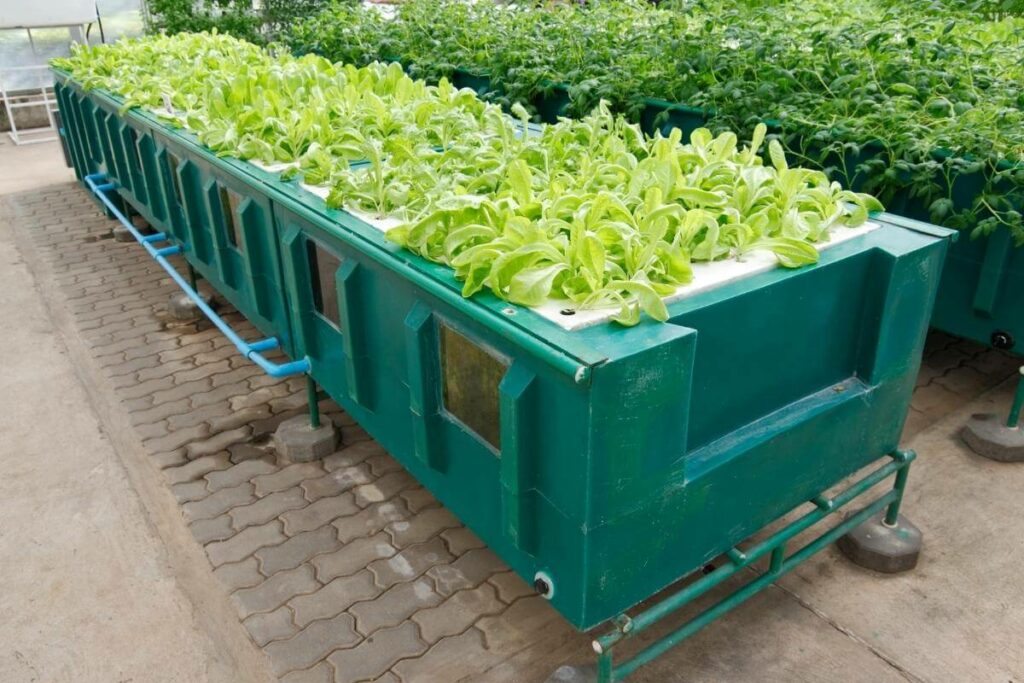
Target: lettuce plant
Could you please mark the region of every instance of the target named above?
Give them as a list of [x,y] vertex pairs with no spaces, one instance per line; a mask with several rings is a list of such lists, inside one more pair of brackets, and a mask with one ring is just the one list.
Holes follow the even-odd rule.
[[436,86],[408,77],[397,64],[339,65],[313,54],[299,57],[264,50],[216,33],[126,40],[116,45],[77,49],[71,58],[53,62],[89,88],[103,88],[123,98],[123,108],[143,107],[188,130],[219,155],[290,164],[288,176],[301,175],[303,182],[331,187],[327,204],[397,217],[406,222],[386,233],[389,239],[429,260],[450,265],[467,298],[486,288],[500,298],[531,307],[553,297],[578,308],[614,306],[618,323],[637,324],[642,312],[659,321],[669,316],[662,298],[693,278],[692,263],[742,257],[754,250],[771,251],[783,267],[799,267],[817,261],[815,243],[826,241],[832,228],[862,224],[880,205],[872,198],[845,190],[818,171],[790,167],[778,139],[768,141],[768,165],[760,154],[768,129],[763,123],[754,128],[751,145],[741,146],[735,133],[698,129],[684,145],[679,130],[649,138],[602,102],[590,115],[532,131],[527,110],[513,105],[513,116],[442,79]]

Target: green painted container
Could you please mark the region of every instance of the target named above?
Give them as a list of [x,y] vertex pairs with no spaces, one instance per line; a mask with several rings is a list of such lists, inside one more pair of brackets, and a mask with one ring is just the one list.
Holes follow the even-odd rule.
[[[1008,229],[997,228],[991,234],[973,237],[966,230],[949,250],[932,321],[934,327],[952,335],[972,340],[983,345],[1024,355],[1024,247],[1015,245]],[[983,171],[956,175],[942,191],[953,200],[954,211],[969,209],[984,190],[987,181]],[[930,219],[929,205],[913,196],[909,187],[891,201],[891,211],[923,222]],[[1019,211],[1024,212],[1024,197],[1007,183],[995,186]],[[936,158],[948,157],[950,153],[939,150],[935,154]]]
[[479,74],[463,69],[455,69],[451,77],[451,81],[454,86],[461,89],[468,88],[476,92],[479,97],[484,98],[489,93],[496,90],[491,80],[488,76]]
[[673,128],[679,128],[683,134],[683,140],[689,140],[691,133],[697,129],[705,126],[708,120],[708,114],[701,109],[655,99],[645,99],[639,122],[642,130],[650,136],[660,131],[663,136],[667,136]]
[[560,118],[568,116],[571,104],[568,86],[554,83],[544,83],[542,88],[533,98],[532,103],[538,114],[540,121],[544,123],[556,123]]
[[380,230],[346,212],[333,210],[301,187],[217,157],[143,113],[129,112],[123,118],[181,157],[177,169],[189,230],[211,226],[190,214],[215,205],[216,187],[227,179],[270,219],[260,225],[275,241],[282,277],[268,287],[287,316],[293,357],[308,357],[314,379],[398,460],[528,582],[542,576],[552,588],[551,603],[580,630],[596,626],[693,571],[896,447],[914,384],[950,231],[883,215],[880,228],[826,249],[817,265],[796,270],[772,269],[669,304],[670,322],[645,321],[631,329],[603,323],[570,331],[537,313],[485,294],[464,300],[449,268],[432,264],[388,242]]
[[262,189],[262,179],[275,177],[248,163],[216,158],[191,135],[164,123],[153,115],[137,110],[120,114],[121,99],[99,92],[85,93],[62,73],[57,71],[58,83],[68,95],[69,112],[75,112],[92,125],[84,133],[98,142],[99,153],[87,167],[90,172],[104,172],[117,183],[117,194],[158,230],[170,235],[183,248],[183,255],[196,271],[263,333],[278,338],[286,352],[291,350],[291,330],[283,297],[282,273],[271,206]]

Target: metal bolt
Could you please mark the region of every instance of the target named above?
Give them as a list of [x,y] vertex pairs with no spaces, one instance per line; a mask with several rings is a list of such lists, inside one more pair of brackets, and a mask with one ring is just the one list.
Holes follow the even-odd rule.
[[990,341],[992,346],[997,349],[1004,350],[1011,350],[1015,345],[1015,341],[1013,337],[1010,333],[1003,331],[996,331],[992,333]]

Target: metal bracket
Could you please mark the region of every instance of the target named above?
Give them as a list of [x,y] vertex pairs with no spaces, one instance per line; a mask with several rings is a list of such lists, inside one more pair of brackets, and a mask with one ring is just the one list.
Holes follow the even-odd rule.
[[[743,551],[735,547],[724,552],[729,562],[634,616],[621,615],[612,621],[613,630],[595,639],[591,645],[598,656],[596,682],[603,683],[623,680],[645,664],[655,659],[756,594],[787,573],[876,514],[884,511],[887,519],[897,517],[910,465],[916,455],[911,451],[897,451],[889,455],[891,460],[831,498],[821,494],[808,501],[815,508],[763,540]],[[612,649],[617,643],[642,632],[661,620],[688,605],[740,572],[749,572],[756,561],[769,555],[768,567],[751,581],[669,634],[655,641],[628,660],[613,665]],[[892,475],[896,475],[893,488],[787,557],[786,544],[807,529],[840,509]]]
[[166,258],[182,252],[181,246],[175,245],[159,248],[155,247],[154,243],[170,241],[168,236],[163,232],[144,236],[106,194],[116,189],[115,183],[108,182],[104,173],[86,175],[85,180],[88,187],[115,217],[162,267],[181,289],[216,327],[227,337],[241,354],[265,371],[269,376],[277,378],[306,373],[311,369],[308,357],[285,363],[276,363],[265,358],[263,353],[280,347],[280,340],[272,337],[253,342],[245,342],[206,302],[202,297],[177,271]]

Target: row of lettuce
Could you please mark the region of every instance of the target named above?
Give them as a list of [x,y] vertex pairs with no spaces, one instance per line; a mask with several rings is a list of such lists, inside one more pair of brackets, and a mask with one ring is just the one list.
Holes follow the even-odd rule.
[[342,3],[292,28],[286,39],[292,51],[315,53],[349,63],[397,60],[413,75],[431,80],[452,76],[480,89],[491,102],[529,104],[549,115],[552,98],[564,97],[567,114],[586,115],[601,99],[636,121],[652,122],[652,100],[683,104],[698,110],[696,118],[689,111],[690,128],[703,124],[715,131],[732,130],[748,141],[761,122],[800,163],[823,169],[846,185],[877,195],[888,206],[912,216],[982,234],[1006,227],[1024,245],[1024,166],[1024,18],[987,4],[987,16],[969,3],[939,3],[921,0],[798,1],[704,0],[653,5],[637,0],[613,0],[545,6],[447,0],[408,0],[391,16],[371,6]]
[[662,321],[669,315],[661,298],[694,278],[691,263],[741,257],[755,250],[770,250],[783,266],[796,267],[817,261],[815,243],[827,241],[832,228],[860,225],[879,204],[873,198],[847,191],[818,171],[790,167],[777,140],[767,145],[768,164],[760,154],[767,129],[755,128],[751,145],[741,147],[736,135],[699,129],[685,145],[678,130],[651,138],[603,105],[587,116],[534,130],[527,126],[528,112],[516,105],[511,114],[442,78],[436,86],[409,77],[398,64],[342,65],[314,55],[293,57],[220,34],[160,36],[76,49],[72,57],[53,62],[87,90],[102,89],[122,98],[124,111],[138,106],[191,133],[218,155],[284,166],[283,178],[329,188],[328,205],[400,219],[403,223],[387,232],[388,239],[433,261],[450,265],[468,297],[485,288],[504,299],[532,307],[553,297],[573,308],[614,307],[617,322],[635,325],[643,313]]

